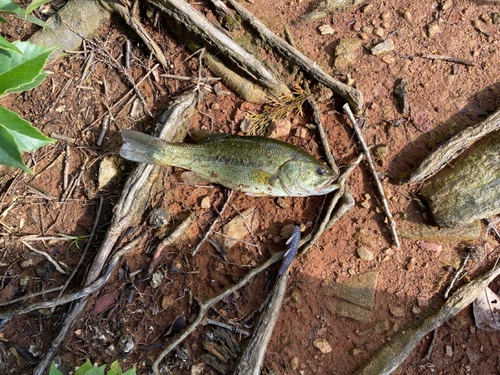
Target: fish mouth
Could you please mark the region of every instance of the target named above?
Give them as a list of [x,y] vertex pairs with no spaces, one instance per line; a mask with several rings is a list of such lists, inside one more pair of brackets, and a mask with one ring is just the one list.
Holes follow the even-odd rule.
[[324,189],[332,184],[337,178],[337,176],[332,176],[330,179],[326,180],[326,182],[324,184],[317,186],[314,187],[315,191],[319,193],[320,195],[324,190]]

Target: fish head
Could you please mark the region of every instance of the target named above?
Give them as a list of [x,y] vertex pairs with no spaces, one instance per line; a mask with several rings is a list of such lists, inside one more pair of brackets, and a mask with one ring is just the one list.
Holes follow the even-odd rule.
[[290,196],[303,196],[322,195],[338,189],[338,184],[333,183],[337,180],[339,173],[337,169],[333,170],[319,161],[311,157],[311,159],[298,159],[290,160],[281,165],[278,172],[278,178],[283,189]]

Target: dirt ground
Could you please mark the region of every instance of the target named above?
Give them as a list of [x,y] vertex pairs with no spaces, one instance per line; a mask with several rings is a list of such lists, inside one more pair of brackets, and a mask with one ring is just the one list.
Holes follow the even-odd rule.
[[[500,2],[446,0],[440,13],[438,1],[378,0],[311,23],[295,25],[294,21],[312,5],[310,0],[254,0],[243,5],[280,37],[288,27],[299,49],[328,73],[344,80],[347,72],[367,102],[365,138],[368,145],[388,145],[386,154],[374,159],[398,227],[411,223],[432,223],[429,216],[410,195],[420,186],[399,186],[390,182],[413,167],[444,139],[496,110],[500,100],[500,23],[491,23],[492,14],[500,11]],[[73,54],[48,66],[54,74],[31,92],[1,98],[0,104],[17,112],[48,136],[55,133],[68,138],[24,156],[34,175],[0,166],[0,302],[64,285],[68,277],[57,272],[45,258],[32,253],[19,239],[27,235],[50,237],[62,235],[82,238],[29,241],[32,246],[46,252],[71,271],[79,262],[96,218],[100,197],[104,203],[92,244],[66,294],[81,289],[86,273],[110,223],[113,208],[133,163],[120,164],[121,178],[102,189],[97,189],[98,168],[104,157],[117,156],[122,142],[119,130],[127,128],[150,132],[153,120],[134,101],[112,119],[101,147],[96,144],[103,121],[96,121],[131,88],[119,70],[109,64],[97,49],[105,50],[122,64],[124,40],[130,39],[132,57],[129,71],[137,83],[156,62],[139,38],[116,18],[110,19],[87,48],[96,50],[87,78],[81,78],[89,53]],[[135,365],[139,374],[147,374],[162,348],[149,348],[153,339],[180,314],[188,320],[197,313],[195,299],[204,301],[234,284],[251,268],[264,262],[272,253],[283,250],[286,239],[279,236],[284,225],[303,222],[306,235],[316,227],[330,196],[278,199],[271,197],[252,197],[236,191],[215,231],[249,207],[257,207],[260,224],[245,240],[227,251],[227,262],[206,242],[195,256],[190,255],[227,199],[225,189],[218,185],[196,188],[183,183],[175,167],[168,176],[164,170],[155,190],[151,192],[144,217],[132,236],[145,235],[147,240],[125,257],[109,281],[91,301],[58,355],[64,364],[75,367],[90,358],[93,363],[108,364],[118,358],[125,370]],[[393,248],[378,195],[365,163],[361,163],[347,182],[357,204],[342,219],[321,237],[316,246],[293,263],[285,299],[265,359],[267,369],[277,374],[351,374],[398,331],[416,319],[431,303],[444,301],[442,295],[471,243],[427,241],[433,246],[402,238],[400,249]],[[424,358],[433,338],[430,332],[396,372],[403,374],[492,374],[500,372],[500,334],[476,329],[471,306],[438,329],[430,358]],[[24,349],[35,363],[47,351],[70,307],[65,305],[52,311],[45,308],[1,322],[1,373],[19,374],[29,372],[33,364],[17,354]],[[369,322],[360,322],[332,314],[327,307],[338,300],[324,292],[329,286],[375,268],[379,271],[374,306]],[[204,114],[195,114],[189,128],[240,134],[241,112],[253,107],[258,112],[262,106],[249,104],[234,94],[219,96],[209,92],[199,103]],[[140,10],[141,20],[162,48],[172,67],[169,71],[157,67],[159,74],[198,77],[198,61],[169,30],[161,17],[156,24],[143,3]],[[358,156],[357,143],[341,107],[345,101],[337,95],[320,105],[328,141],[341,169]],[[207,317],[236,325],[264,301],[266,284],[278,269],[272,266],[241,289],[239,294],[210,310]],[[173,96],[196,87],[196,83],[152,75],[139,87],[153,115],[167,106]],[[176,247],[169,247],[160,267],[164,279],[156,288],[144,277],[158,238],[176,227],[192,211],[197,219]],[[165,361],[173,374],[191,374],[205,352],[201,336],[213,329],[203,324],[180,345],[189,357],[184,361],[172,353]],[[311,110],[304,105],[304,116],[289,115],[293,130],[283,140],[298,146],[320,158],[324,158],[317,134],[305,126],[312,122]],[[339,38],[354,38],[362,42],[354,61],[343,71],[333,67],[333,51]],[[469,279],[489,268],[498,255],[499,238],[488,236],[489,254],[484,260],[467,262],[465,270]],[[0,24],[0,33],[9,40],[27,39],[37,28],[9,17],[9,25]],[[393,89],[402,77],[408,79],[412,121],[397,122],[403,117]],[[155,208],[166,208],[170,222],[159,232],[148,223],[147,215]],[[376,57],[364,47],[391,36],[396,50]],[[473,67],[417,57],[431,53],[474,61]],[[72,152],[67,177],[76,186],[65,198],[63,185],[67,145]],[[131,335],[136,346],[127,356],[116,350],[120,336]],[[56,299],[58,291],[28,300],[2,307],[6,311],[36,301]],[[386,320],[388,329],[364,336],[364,331]],[[331,352],[323,353],[313,343],[321,337],[331,345]],[[363,245],[373,254],[373,260],[361,260],[356,250]],[[210,5],[196,2],[195,7],[215,21]],[[331,25],[334,35],[320,35],[320,25]],[[439,19],[438,27],[430,38],[428,25]],[[474,245],[484,244],[485,224]],[[243,348],[249,340],[236,334],[237,341]],[[218,373],[208,365],[200,374]],[[489,285],[497,293],[500,280]],[[259,316],[248,322],[250,331]],[[213,75],[203,66],[202,76]],[[166,345],[172,337],[157,341]],[[208,196],[208,209],[201,201]],[[226,364],[231,372],[235,361]]]

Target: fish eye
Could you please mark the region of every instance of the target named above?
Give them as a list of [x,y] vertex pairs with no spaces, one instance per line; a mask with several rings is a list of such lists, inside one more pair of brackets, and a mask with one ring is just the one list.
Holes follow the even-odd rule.
[[317,175],[321,176],[324,175],[325,171],[326,170],[322,167],[318,167],[316,170]]

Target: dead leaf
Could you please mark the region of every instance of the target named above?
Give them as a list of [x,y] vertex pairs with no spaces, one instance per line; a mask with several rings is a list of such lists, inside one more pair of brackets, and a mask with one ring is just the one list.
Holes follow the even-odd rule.
[[116,292],[113,293],[104,295],[104,296],[98,298],[96,301],[92,311],[92,314],[99,314],[105,311],[116,302]]
[[473,311],[475,319],[476,325],[478,328],[487,331],[493,331],[500,330],[500,297],[487,287],[473,303]]
[[412,108],[411,113],[411,117],[412,123],[417,130],[423,133],[428,133],[432,129],[431,124],[427,115],[423,111],[417,110],[413,110]]

